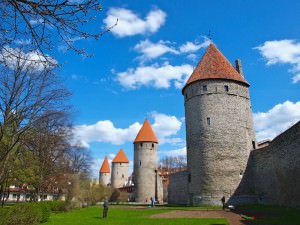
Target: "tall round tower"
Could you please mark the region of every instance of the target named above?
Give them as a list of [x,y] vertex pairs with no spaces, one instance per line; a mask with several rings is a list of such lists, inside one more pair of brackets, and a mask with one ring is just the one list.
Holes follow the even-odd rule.
[[100,169],[99,174],[99,183],[105,186],[107,186],[110,182],[110,169],[108,159],[106,155],[105,158]]
[[158,199],[158,183],[157,164],[158,158],[157,154],[158,146],[158,141],[154,133],[148,120],[146,119],[135,140],[134,141],[134,175],[133,180],[135,187],[135,202],[145,202],[146,199],[150,200],[151,197]]
[[255,136],[253,130],[253,123],[251,106],[248,88],[249,84],[243,77],[240,61],[237,61],[237,71],[216,47],[214,44],[210,44],[204,55],[188,80],[182,91],[184,96],[186,127],[187,157],[189,205],[217,205],[221,204],[220,197],[225,196],[226,200],[231,197],[235,190],[238,186],[244,173],[249,155],[251,149],[255,148]]
[[123,187],[125,183],[126,183],[128,179],[129,161],[124,152],[121,148],[118,153],[112,161],[112,165],[111,184],[113,188],[116,188]]

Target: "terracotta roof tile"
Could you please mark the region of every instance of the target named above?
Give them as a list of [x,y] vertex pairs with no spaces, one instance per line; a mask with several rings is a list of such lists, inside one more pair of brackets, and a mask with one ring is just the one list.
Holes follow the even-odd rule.
[[225,57],[217,48],[214,44],[211,43],[200,61],[185,85],[183,89],[191,83],[192,83],[199,80],[212,79],[226,79],[238,81],[243,83],[249,86],[249,83],[244,79],[242,75],[240,75],[232,65]]
[[106,156],[103,162],[99,172],[102,173],[110,173],[110,168],[107,156]]
[[115,157],[112,161],[112,163],[129,163],[129,161],[124,152],[121,148]]
[[141,142],[154,142],[158,143],[158,141],[156,137],[148,120],[149,119],[146,119],[142,127],[136,137],[134,141],[134,143]]

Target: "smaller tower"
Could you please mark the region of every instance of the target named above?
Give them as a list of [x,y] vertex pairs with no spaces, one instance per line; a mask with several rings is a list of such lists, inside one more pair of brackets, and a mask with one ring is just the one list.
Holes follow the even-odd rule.
[[112,162],[112,169],[111,180],[111,184],[113,188],[119,188],[124,186],[128,179],[129,161],[124,152],[121,148],[118,153],[115,157]]
[[106,155],[105,158],[102,164],[101,168],[99,172],[99,183],[105,186],[109,186],[108,185],[110,182],[110,169],[108,159]]
[[158,148],[158,141],[154,133],[148,120],[146,119],[136,138],[134,142],[134,180],[133,180],[135,187],[135,202],[145,202],[146,198],[149,201],[151,197],[158,199],[160,201],[162,201],[162,193],[161,189],[162,185],[159,185],[161,180],[158,174],[157,168],[158,160],[157,152]]

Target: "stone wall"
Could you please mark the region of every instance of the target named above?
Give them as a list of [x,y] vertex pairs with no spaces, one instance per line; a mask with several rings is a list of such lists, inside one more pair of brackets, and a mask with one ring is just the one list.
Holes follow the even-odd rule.
[[188,186],[187,182],[188,178],[188,174],[187,171],[182,171],[170,175],[169,177],[168,196],[168,203],[171,204],[182,204],[186,205],[188,200],[188,196],[187,187]]
[[231,200],[237,203],[254,203],[282,205],[293,207],[300,207],[300,122],[297,123],[289,129],[275,138],[270,144],[271,145],[259,149],[253,150],[250,155],[246,172],[235,194]]

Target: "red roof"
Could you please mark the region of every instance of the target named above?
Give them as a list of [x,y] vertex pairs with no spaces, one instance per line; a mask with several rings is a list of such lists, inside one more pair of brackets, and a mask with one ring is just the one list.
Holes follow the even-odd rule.
[[99,172],[102,173],[110,173],[110,168],[107,156],[106,156],[102,164],[101,168]]
[[124,152],[121,148],[118,153],[112,161],[112,163],[129,163],[129,161]]
[[158,143],[158,141],[156,137],[148,120],[149,119],[146,119],[142,127],[137,135],[135,141],[134,139],[134,143],[141,142],[154,142]]
[[245,80],[241,74],[239,74],[233,66],[217,48],[214,44],[211,43],[200,61],[185,85],[183,89],[190,84],[194,82],[199,80],[214,79],[224,79],[233,80],[244,83],[249,87],[249,83]]

